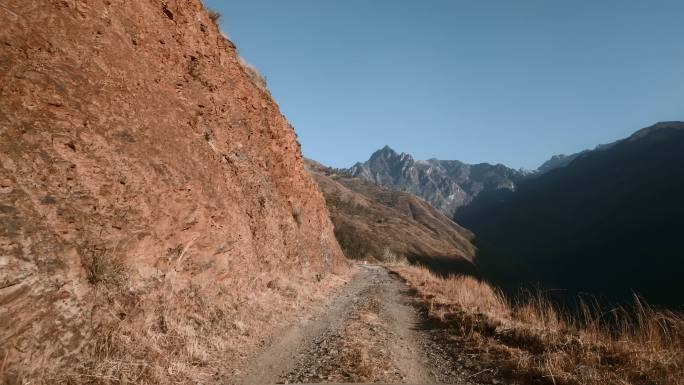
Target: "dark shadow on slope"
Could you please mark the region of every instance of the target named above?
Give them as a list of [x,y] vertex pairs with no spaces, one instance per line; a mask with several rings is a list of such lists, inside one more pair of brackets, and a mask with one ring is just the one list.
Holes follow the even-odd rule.
[[650,303],[679,307],[684,303],[684,183],[684,123],[673,122],[660,124],[643,130],[605,150],[582,155],[566,166],[520,184],[517,191],[511,194],[481,195],[470,207],[459,212],[458,221],[477,234],[477,267],[482,276],[509,292],[538,283],[541,287],[567,289],[567,298],[586,291],[611,301],[631,301],[633,292],[639,292]]

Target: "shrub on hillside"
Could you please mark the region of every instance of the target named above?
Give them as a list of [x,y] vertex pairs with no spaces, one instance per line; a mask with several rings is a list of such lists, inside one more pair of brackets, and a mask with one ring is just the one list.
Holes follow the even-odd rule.
[[369,253],[368,245],[355,233],[352,227],[341,224],[335,224],[334,233],[337,240],[345,256],[350,259],[364,259],[368,257]]

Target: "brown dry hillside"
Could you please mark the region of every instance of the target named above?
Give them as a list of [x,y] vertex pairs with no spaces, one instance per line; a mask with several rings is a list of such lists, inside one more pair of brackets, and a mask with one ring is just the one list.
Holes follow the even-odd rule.
[[305,169],[295,134],[251,68],[241,63],[234,45],[221,34],[199,0],[139,1],[107,0],[82,1],[10,0],[0,3],[0,253],[0,382],[34,377],[47,382],[103,382],[164,383],[207,382],[234,363],[220,354],[238,356],[263,334],[262,327],[287,306],[297,306],[297,298],[343,261],[322,195]]
[[335,233],[345,253],[351,258],[373,258],[381,260],[387,259],[406,258],[447,272],[471,271],[475,250],[470,241],[473,234],[452,221],[423,200],[411,194],[385,188],[321,165],[308,159],[307,166],[323,191],[335,228]]

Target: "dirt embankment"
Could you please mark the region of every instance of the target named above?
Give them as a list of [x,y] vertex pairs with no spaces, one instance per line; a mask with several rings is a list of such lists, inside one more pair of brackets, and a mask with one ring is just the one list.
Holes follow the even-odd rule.
[[470,272],[474,270],[473,261],[476,249],[471,243],[473,235],[470,231],[460,226],[421,199],[412,194],[386,188],[323,166],[311,160],[306,160],[307,166],[322,190],[335,227],[335,234],[348,257],[358,259],[373,258],[380,260],[407,258],[413,262],[417,261],[434,269],[445,273]]
[[0,157],[0,377],[19,379],[28,376],[52,383],[60,378],[75,382],[97,379],[104,381],[164,382],[171,372],[177,382],[187,377],[205,381],[215,377],[221,354],[237,357],[264,338],[275,319],[320,297],[330,273],[344,262],[320,191],[305,169],[294,131],[250,69],[239,62],[235,46],[220,34],[199,0],[139,1],[105,0],[87,1],[9,0],[0,6]]

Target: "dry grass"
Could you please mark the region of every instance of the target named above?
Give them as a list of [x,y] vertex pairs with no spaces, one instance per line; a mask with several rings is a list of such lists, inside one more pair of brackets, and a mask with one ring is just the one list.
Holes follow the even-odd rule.
[[81,254],[81,263],[86,273],[86,278],[89,283],[93,285],[103,284],[108,285],[120,285],[124,283],[127,277],[127,270],[122,260],[119,258],[111,256],[105,248],[89,247]]
[[341,223],[336,223],[334,229],[334,234],[345,256],[349,259],[361,260],[367,258],[371,255],[370,246],[362,237],[357,236],[357,233],[353,226],[343,222]]
[[337,378],[330,378],[331,382],[347,383],[351,382],[378,383],[390,383],[397,379],[392,377],[397,370],[388,354],[388,348],[384,342],[389,337],[380,335],[388,333],[381,324],[382,320],[378,316],[377,311],[369,308],[374,305],[379,307],[378,303],[365,304],[354,314],[349,323],[344,329],[340,340],[338,349],[341,353],[336,364],[344,368],[345,375]]
[[219,12],[211,9],[207,9],[207,12],[211,21],[218,27],[221,19],[222,18],[222,14]]
[[388,247],[383,248],[383,253],[381,259],[383,263],[392,266],[408,266],[409,264],[407,258],[402,256],[402,257],[399,256]]
[[246,62],[243,58],[239,56],[238,61],[241,67],[247,76],[254,85],[259,89],[265,92],[270,94],[270,91],[268,90],[266,78],[252,65]]
[[455,336],[481,352],[481,358],[503,375],[525,383],[556,384],[648,384],[669,385],[682,384],[684,377],[684,315],[666,310],[658,310],[646,305],[637,298],[632,309],[618,308],[606,313],[597,306],[583,304],[579,315],[564,314],[542,295],[530,295],[514,304],[489,285],[470,277],[457,276],[444,279],[434,275],[426,269],[418,267],[395,267],[396,271],[416,290],[428,309],[430,316],[448,326]]
[[[172,272],[143,280],[129,278],[135,276],[131,272],[121,285],[94,285],[87,302],[91,305],[89,327],[82,330],[86,344],[74,355],[31,366],[9,368],[12,372],[0,373],[0,381],[14,378],[19,383],[56,384],[206,384],[229,383],[235,372],[256,348],[289,322],[294,315],[306,312],[314,307],[348,279],[348,271],[339,271],[341,275],[329,274],[317,281],[315,273],[299,273],[287,270],[253,274],[241,266],[227,276],[194,282]],[[94,266],[108,266],[97,252],[91,261],[97,261],[92,269],[99,283],[108,275],[108,269]],[[50,360],[49,352],[38,361]]]
[[315,367],[316,363],[309,366],[308,370],[312,370],[316,373],[327,383],[397,383],[401,378],[397,376],[398,370],[390,356],[390,348],[388,344],[392,339],[384,322],[379,313],[383,307],[381,302],[382,294],[379,288],[375,287],[358,296],[367,300],[357,302],[351,313],[348,321],[339,334],[333,336],[325,345],[330,346],[335,353],[325,353],[317,357],[323,364],[320,369]]
[[294,205],[292,208],[292,215],[295,221],[299,227],[301,227],[302,221],[302,214],[301,207],[298,205]]

